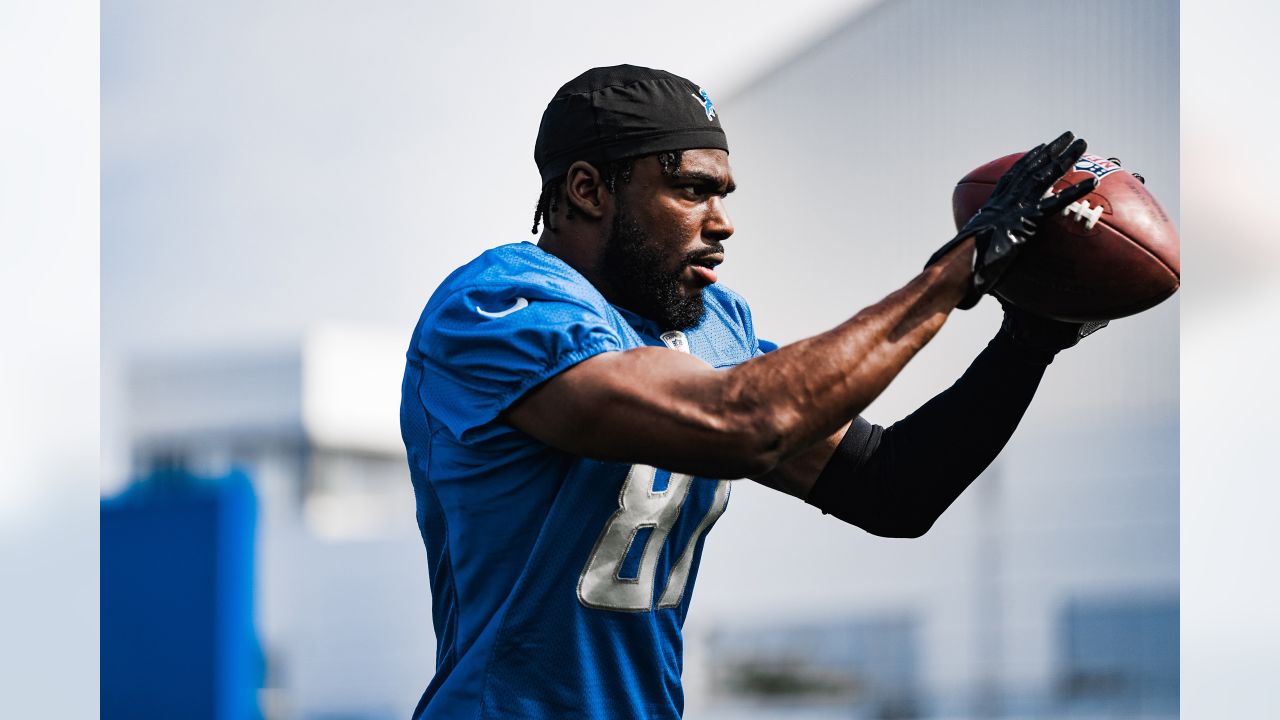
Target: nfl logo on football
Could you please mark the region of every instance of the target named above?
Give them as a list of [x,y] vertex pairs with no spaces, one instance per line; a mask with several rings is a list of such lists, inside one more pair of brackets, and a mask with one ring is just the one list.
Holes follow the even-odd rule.
[[1100,180],[1105,176],[1122,168],[1119,164],[1111,160],[1088,154],[1084,154],[1074,165],[1074,170],[1088,172],[1094,175]]

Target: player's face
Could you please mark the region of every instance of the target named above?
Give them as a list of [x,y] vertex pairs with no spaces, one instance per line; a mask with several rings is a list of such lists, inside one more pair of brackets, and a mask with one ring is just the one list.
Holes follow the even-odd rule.
[[703,313],[702,289],[718,280],[714,268],[724,260],[723,242],[734,230],[724,205],[725,196],[735,188],[726,151],[700,149],[684,151],[678,174],[664,175],[656,157],[644,157],[635,162],[630,183],[619,183],[615,211],[605,247],[603,269],[611,284],[621,294],[621,304],[671,329],[685,329],[697,324]]

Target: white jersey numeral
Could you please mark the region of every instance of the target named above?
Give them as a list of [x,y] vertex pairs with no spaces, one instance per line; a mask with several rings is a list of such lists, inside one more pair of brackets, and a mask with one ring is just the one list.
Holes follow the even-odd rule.
[[[619,507],[606,524],[579,579],[578,596],[583,606],[620,611],[644,612],[652,609],[659,555],[687,497],[692,479],[689,475],[672,473],[666,488],[661,491],[653,490],[656,468],[639,464],[631,467],[619,493]],[[679,559],[671,568],[658,607],[678,606],[682,598],[698,540],[724,511],[729,495],[728,481],[718,481],[715,498],[711,508],[695,529]],[[640,556],[639,568],[634,577],[622,577],[622,567],[637,536],[643,528],[651,528]]]
[[730,482],[721,479],[717,484],[713,504],[692,534],[685,549],[669,573],[665,589],[658,603],[658,607],[674,607],[679,605],[683,597],[697,544],[700,538],[725,511],[730,493]]
[[[672,473],[664,491],[653,491],[656,468],[638,464],[631,467],[619,493],[619,507],[606,524],[579,579],[578,596],[583,606],[619,611],[646,612],[652,610],[656,571],[661,550],[686,500],[692,480],[688,475]],[[712,506],[692,533],[684,550],[670,571],[658,607],[678,607],[683,597],[697,544],[700,538],[725,510],[730,492],[728,481],[720,480],[717,484]],[[622,567],[636,538],[643,528],[650,528],[635,577],[621,577]],[[669,348],[684,353],[690,353],[688,338],[682,331],[669,331],[661,335],[661,339]]]

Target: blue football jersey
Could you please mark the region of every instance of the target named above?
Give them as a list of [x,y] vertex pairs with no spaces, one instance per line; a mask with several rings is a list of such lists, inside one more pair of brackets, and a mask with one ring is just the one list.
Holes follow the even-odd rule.
[[651,345],[692,353],[718,369],[735,365],[760,353],[746,302],[718,284],[704,289],[706,313],[699,325],[680,334],[610,304],[578,271],[529,242],[496,247],[451,274],[431,297],[413,334],[402,389],[401,426],[417,501],[417,519],[427,551],[437,649],[436,672],[415,712],[415,718],[677,718],[683,710],[681,628],[688,609],[706,533],[725,510],[731,492],[727,481],[699,478],[647,466],[596,461],[556,450],[504,423],[499,415],[529,389],[593,355]]

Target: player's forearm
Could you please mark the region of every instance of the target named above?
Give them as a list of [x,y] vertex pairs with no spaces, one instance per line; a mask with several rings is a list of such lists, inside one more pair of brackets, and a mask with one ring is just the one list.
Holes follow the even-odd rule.
[[762,465],[776,464],[830,435],[869,405],[917,352],[936,334],[967,288],[972,243],[964,243],[945,260],[930,267],[906,285],[832,330],[788,346],[732,369],[725,375],[727,406],[747,420],[762,436],[756,447],[768,456]]
[[917,537],[925,533],[936,520],[995,459],[1015,430],[1036,391],[1049,359],[1018,346],[1016,342],[1002,334],[992,341],[957,382],[904,419],[884,430],[859,419],[841,442],[839,448],[804,497],[811,504],[869,532],[888,537]]

